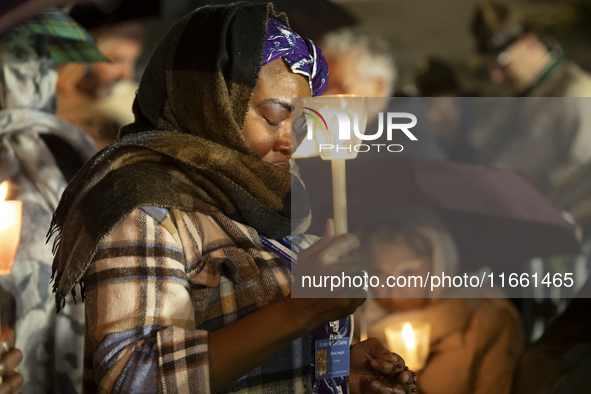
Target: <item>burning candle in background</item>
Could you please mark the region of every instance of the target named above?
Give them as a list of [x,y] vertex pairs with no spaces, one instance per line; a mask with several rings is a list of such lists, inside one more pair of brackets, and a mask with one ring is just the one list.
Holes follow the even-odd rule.
[[407,352],[407,356],[405,360],[408,365],[413,365],[413,366],[418,364],[418,355],[417,353],[418,349],[416,345],[415,335],[413,330],[410,324],[405,324],[402,331],[402,336],[405,343]]
[[0,183],[0,275],[8,275],[11,271],[18,246],[20,238],[22,215],[22,201],[6,201],[6,197],[8,193],[8,181]]
[[406,366],[413,370],[418,371],[424,368],[429,354],[430,335],[431,327],[430,323],[414,321],[412,322],[406,322],[386,328],[385,332],[389,347],[391,351],[400,355],[405,361]]

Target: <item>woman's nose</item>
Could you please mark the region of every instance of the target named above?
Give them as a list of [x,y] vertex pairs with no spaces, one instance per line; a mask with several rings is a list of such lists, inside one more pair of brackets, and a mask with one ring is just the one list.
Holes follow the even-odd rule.
[[279,137],[276,142],[274,146],[274,150],[282,153],[287,156],[291,157],[292,153],[295,149],[296,145],[293,137],[292,139],[291,124],[286,125],[288,126],[282,129]]

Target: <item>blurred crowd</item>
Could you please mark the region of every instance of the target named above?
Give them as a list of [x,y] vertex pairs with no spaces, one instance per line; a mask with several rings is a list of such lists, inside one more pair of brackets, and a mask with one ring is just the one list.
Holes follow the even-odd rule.
[[[48,39],[13,27],[0,33],[0,181],[10,180],[9,199],[24,201],[21,241],[11,275],[0,277],[2,325],[13,329],[16,341],[3,328],[0,370],[5,379],[0,392],[14,392],[18,385],[23,393],[82,393],[82,366],[94,360],[83,360],[84,306],[70,299],[57,315],[51,281],[53,256],[51,244],[46,245],[46,233],[64,188],[86,161],[118,138],[119,128],[134,121],[132,105],[141,77],[141,56],[153,48],[146,21],[128,20],[87,29],[106,61],[53,64]],[[362,34],[349,25],[323,34],[318,43],[329,66],[330,79],[324,95],[351,94],[369,97],[407,97],[431,122],[419,128],[420,144],[409,144],[401,154],[416,158],[504,168],[515,171],[543,194],[575,225],[584,253],[569,259],[583,259],[583,275],[588,275],[587,254],[591,246],[591,100],[591,77],[590,73],[565,57],[558,43],[529,28],[518,8],[507,2],[492,0],[474,3],[472,25],[457,28],[471,28],[476,51],[492,82],[506,85],[513,96],[489,102],[477,85],[466,86],[454,65],[430,54],[412,71],[411,85],[400,87],[396,47],[380,36]],[[588,379],[580,375],[591,368],[591,307],[588,299],[508,299],[482,291],[430,299],[421,294],[388,293],[383,291],[365,305],[369,336],[383,336],[385,327],[409,320],[424,320],[432,323],[431,351],[426,365],[418,374],[420,394],[449,393],[591,393]],[[362,239],[371,272],[381,275],[459,272],[458,254],[452,238],[430,219],[402,216],[363,233]],[[295,154],[296,160],[306,160],[318,152],[314,142],[306,141]],[[390,109],[377,105],[369,109],[367,129],[373,129],[379,113]],[[556,260],[541,259],[536,266],[544,272],[556,269]],[[19,349],[23,356],[19,366],[14,352]],[[401,111],[394,101],[383,101]],[[579,287],[590,287],[582,278]]]

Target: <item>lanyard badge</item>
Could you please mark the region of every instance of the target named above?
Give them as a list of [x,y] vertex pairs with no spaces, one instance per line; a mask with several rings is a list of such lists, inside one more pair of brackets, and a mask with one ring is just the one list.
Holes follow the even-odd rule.
[[348,376],[350,369],[350,338],[346,337],[338,338],[338,329],[339,321],[329,322],[330,338],[315,341],[315,373],[316,379],[338,378]]

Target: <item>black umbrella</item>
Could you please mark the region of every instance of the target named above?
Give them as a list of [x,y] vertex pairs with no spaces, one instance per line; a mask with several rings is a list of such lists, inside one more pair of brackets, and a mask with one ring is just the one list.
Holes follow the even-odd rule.
[[[404,157],[372,159],[364,158],[360,152],[358,159],[347,161],[347,172],[349,231],[354,232],[360,229],[368,218],[374,218],[391,211],[406,208],[429,208],[437,213],[455,240],[463,269],[469,270],[487,266],[521,262],[531,258],[560,254],[575,254],[581,252],[571,224],[565,221],[558,210],[532,186],[513,172],[496,168],[408,158]],[[310,233],[322,234],[326,220],[332,216],[331,164],[316,157],[296,161],[311,201],[313,217]]]

